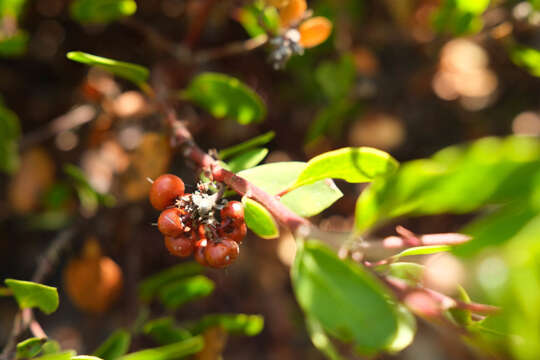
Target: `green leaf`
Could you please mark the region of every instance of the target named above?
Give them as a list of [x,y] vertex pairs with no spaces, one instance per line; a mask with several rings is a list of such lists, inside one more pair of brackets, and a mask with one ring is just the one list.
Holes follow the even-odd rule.
[[[237,18],[248,34],[252,37],[260,36],[266,33],[265,28],[275,34],[278,30],[280,21],[278,11],[273,7],[266,7],[263,1],[258,0],[251,4],[245,6],[240,10]],[[263,26],[260,26],[262,22]]]
[[391,353],[396,353],[401,351],[410,345],[414,339],[416,332],[417,327],[415,317],[402,305],[397,305],[396,308],[398,316],[398,327],[396,335],[389,346],[385,349]]
[[48,340],[42,347],[43,355],[52,354],[56,354],[62,351],[59,343],[57,341],[53,340]]
[[163,318],[155,319],[145,324],[143,331],[146,334],[159,344],[164,345],[182,341],[193,336],[189,331],[176,325],[174,319],[171,317],[165,317]]
[[143,66],[131,63],[119,61],[86,53],[78,51],[67,52],[67,58],[71,60],[92,66],[98,67],[108,71],[122,78],[129,80],[139,86],[144,86],[149,76],[149,70]]
[[72,350],[68,350],[60,353],[50,354],[43,355],[39,357],[34,359],[35,360],[71,360],[75,355],[76,357],[76,352]]
[[175,360],[198,352],[202,350],[204,346],[204,339],[200,336],[196,336],[189,339],[176,343],[160,347],[143,350],[122,356],[120,360]]
[[244,204],[245,220],[247,226],[256,234],[261,238],[268,239],[277,238],[279,235],[279,229],[274,219],[268,210],[263,206],[257,202],[244,196],[242,199],[242,203]]
[[339,100],[347,97],[356,79],[356,71],[353,58],[351,55],[345,55],[340,58],[338,62],[324,62],[318,66],[315,72],[315,76],[325,95],[330,99],[334,100]]
[[163,287],[159,292],[159,297],[164,306],[170,309],[175,309],[187,302],[199,299],[210,295],[214,289],[214,285],[212,281],[203,275],[197,275],[189,278],[178,280]]
[[256,148],[247,151],[233,158],[227,162],[228,167],[230,171],[236,173],[243,170],[251,168],[257,165],[265,158],[268,153],[268,149],[262,148]]
[[316,320],[310,317],[306,317],[306,326],[312,342],[316,348],[324,354],[328,359],[333,360],[341,360],[343,359],[333,345],[320,323]]
[[59,302],[58,294],[56,288],[40,284],[34,282],[11,279],[6,279],[5,284],[13,291],[15,299],[16,299],[21,309],[37,307],[46,314],[51,314],[58,308]]
[[218,154],[219,159],[224,160],[233,156],[244,152],[258,146],[264,145],[271,141],[275,136],[275,131],[270,131],[268,132],[241,143],[219,151]]
[[309,240],[299,246],[291,273],[296,298],[307,316],[317,320],[329,334],[345,342],[354,342],[360,351],[368,353],[384,349],[390,345],[395,337],[398,329],[398,319],[393,305],[389,303],[390,296],[379,282],[361,267],[354,263],[340,259],[329,249],[319,241]]
[[245,125],[255,122],[261,122],[264,118],[266,114],[265,105],[259,96],[251,89],[236,78],[224,74],[207,72],[196,76],[191,82],[186,90],[181,93],[182,97],[195,103],[209,112],[216,118],[222,118],[226,117],[235,119],[239,123]]
[[388,176],[394,173],[398,167],[398,162],[388,154],[382,151],[373,148],[365,147],[354,148],[348,147],[324,153],[313,158],[307,163],[308,166],[301,172],[296,181],[292,187],[295,188],[328,178],[339,178],[353,183],[360,182],[368,182],[374,179]]
[[[306,217],[315,215],[323,211],[339,199],[343,195],[331,180],[326,179],[291,191],[281,197],[281,201],[290,209],[299,215]],[[307,167],[307,163],[297,162],[280,162],[262,165],[239,172],[238,175],[246,179],[270,194],[276,195],[285,190],[290,188],[303,170]]]
[[72,357],[71,360],[104,360],[100,358],[95,356],[85,355],[79,355]]
[[[451,317],[458,325],[467,326],[471,325],[473,322],[470,309],[468,310],[457,308],[452,308],[448,310],[451,316]],[[460,285],[458,285],[459,296],[459,300],[470,304],[471,300],[465,289]]]
[[22,55],[26,52],[29,39],[30,38],[27,32],[23,30],[17,30],[16,33],[11,36],[2,38],[0,41],[0,57],[4,57],[8,58],[13,57],[17,57]]
[[74,0],[70,6],[70,12],[73,19],[82,23],[107,23],[132,15],[136,12],[137,8],[136,2],[133,0]]
[[540,51],[534,48],[524,46],[520,45],[513,45],[508,48],[510,55],[511,60],[517,65],[526,69],[532,76],[540,77]]
[[2,102],[0,100],[0,171],[1,171],[11,174],[17,169],[19,162],[18,142],[20,135],[20,127],[18,118],[14,112],[3,106]]
[[395,256],[395,258],[399,258],[407,256],[422,255],[427,255],[436,253],[441,252],[449,251],[453,248],[448,245],[429,245],[427,246],[421,246],[409,248],[402,251]]
[[358,198],[355,216],[355,228],[358,233],[366,230],[378,222],[407,214],[414,215],[424,215],[444,213],[467,213],[491,204],[505,204],[529,197],[536,187],[535,178],[540,172],[540,143],[537,139],[511,136],[503,139],[493,138],[484,138],[465,146],[453,146],[442,150],[429,159],[423,159],[404,163],[395,175],[387,179],[375,180]]
[[179,280],[199,274],[203,271],[203,267],[199,264],[193,261],[189,262],[186,262],[176,265],[143,280],[139,286],[139,297],[143,300],[148,301],[158,293],[163,287]]
[[0,17],[13,17],[17,18],[21,16],[22,12],[27,1],[28,0],[1,0],[0,3]]
[[451,33],[455,35],[461,35],[475,33],[481,30],[483,23],[481,16],[488,7],[490,3],[490,0],[444,0],[434,14],[433,19],[433,26],[436,31],[441,32]]
[[376,270],[385,274],[385,275],[394,277],[405,280],[412,284],[412,285],[416,285],[422,281],[425,267],[419,264],[410,262],[397,262],[386,265],[378,266]]
[[254,336],[260,333],[264,326],[264,320],[262,316],[258,315],[236,314],[213,314],[209,315],[206,315],[197,322],[188,327],[193,334],[200,334],[210,327],[220,326],[229,333],[238,334],[249,336]]
[[106,360],[111,360],[116,359],[125,354],[129,349],[131,341],[131,337],[130,333],[124,330],[119,329],[114,332],[101,344],[97,350],[95,350],[93,355]]
[[21,359],[30,358],[36,356],[42,349],[42,347],[47,340],[46,338],[33,337],[25,340],[21,342],[16,345],[16,358]]

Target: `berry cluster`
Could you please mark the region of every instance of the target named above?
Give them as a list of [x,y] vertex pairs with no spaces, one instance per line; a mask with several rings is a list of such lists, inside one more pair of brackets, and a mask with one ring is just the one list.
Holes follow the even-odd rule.
[[179,177],[169,174],[163,174],[153,182],[150,192],[150,201],[154,208],[161,211],[157,224],[159,230],[164,236],[165,246],[171,254],[180,257],[186,257],[194,254],[196,261],[205,266],[220,268],[230,265],[239,256],[239,246],[246,234],[247,228],[244,219],[244,212],[243,205],[237,201],[228,201],[218,198],[218,193],[210,194],[208,186],[201,184],[193,194],[184,193],[185,187],[183,182]]

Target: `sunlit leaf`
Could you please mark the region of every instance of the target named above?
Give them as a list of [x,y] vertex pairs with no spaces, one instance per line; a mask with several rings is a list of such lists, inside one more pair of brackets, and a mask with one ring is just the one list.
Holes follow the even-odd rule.
[[219,151],[218,154],[219,159],[224,160],[233,156],[244,152],[258,146],[264,145],[272,140],[275,136],[275,131],[270,131],[268,132],[241,143]]
[[21,309],[37,307],[46,314],[51,314],[58,308],[59,302],[58,294],[56,288],[33,282],[11,279],[6,279],[5,283],[13,292],[14,296],[18,303]]
[[399,258],[407,256],[422,255],[434,254],[435,253],[450,251],[452,247],[448,245],[429,245],[427,246],[421,246],[409,248],[402,251],[394,257]]
[[510,57],[513,62],[517,65],[526,69],[531,75],[535,76],[540,77],[540,51],[534,48],[520,45],[516,45],[509,47]]
[[135,64],[111,59],[90,54],[79,51],[73,51],[68,53],[67,54],[67,58],[71,60],[92,66],[98,67],[108,71],[116,75],[132,82],[141,87],[147,81],[149,74],[149,70],[143,66]]
[[273,33],[277,33],[279,26],[279,15],[275,8],[265,6],[264,1],[258,0],[253,2],[253,4],[249,4],[240,9],[237,16],[237,19],[242,25],[248,34],[252,37],[254,37],[265,34],[267,29]]
[[161,288],[178,280],[200,274],[204,268],[201,265],[193,261],[179,264],[169,268],[161,272],[146,278],[139,284],[139,295],[141,299],[148,301],[159,292]]
[[[326,179],[296,189],[281,197],[281,201],[290,209],[299,215],[306,217],[315,215],[326,209],[342,196],[341,192],[330,179]],[[271,194],[277,194],[290,188],[303,170],[307,167],[307,163],[297,162],[280,162],[274,163],[266,164],[242,171],[238,175],[244,178]]]
[[368,182],[374,179],[388,176],[394,173],[398,167],[398,163],[388,154],[382,151],[372,148],[367,147],[353,148],[348,147],[324,153],[313,158],[307,163],[307,167],[301,172],[293,186],[295,188],[328,178],[336,178],[345,180],[349,182]]
[[104,360],[111,360],[116,359],[121,356],[125,354],[129,349],[131,341],[131,336],[129,332],[120,329],[112,333],[99,347],[94,353],[93,355],[103,359]]
[[316,320],[308,316],[306,318],[306,326],[308,331],[310,335],[311,340],[315,347],[324,354],[328,359],[333,360],[341,360],[343,359],[339,354],[337,350],[333,345],[329,337],[328,337],[320,323]]
[[346,342],[354,342],[359,351],[367,353],[387,348],[392,342],[398,330],[398,318],[393,305],[389,303],[390,296],[380,283],[361,267],[351,262],[339,259],[333,252],[321,243],[313,240],[309,240],[299,247],[291,273],[296,298],[307,316],[317,320],[328,334]]
[[107,23],[134,14],[137,9],[136,1],[132,0],[74,0],[70,6],[70,10],[72,18],[82,23]]
[[247,169],[251,168],[257,165],[265,158],[268,153],[268,149],[262,148],[255,148],[247,151],[230,159],[227,163],[229,170],[235,173]]
[[255,201],[244,196],[242,199],[242,203],[244,204],[245,220],[247,226],[256,234],[261,238],[270,239],[275,238],[279,236],[279,229],[271,214],[261,205]]
[[224,74],[207,72],[196,76],[191,82],[186,90],[181,93],[182,97],[195,103],[211,113],[214,117],[221,118],[228,117],[234,119],[240,123],[245,125],[255,122],[261,122],[264,118],[266,114],[266,108],[260,97],[251,89],[236,78]]
[[385,265],[383,265],[376,268],[377,271],[382,272],[386,275],[402,279],[409,282],[414,285],[415,285],[422,281],[425,267],[419,264],[410,262],[398,262]]
[[159,292],[159,297],[162,303],[169,309],[175,309],[187,302],[199,299],[209,295],[214,289],[213,281],[202,275],[195,276],[175,281],[161,288]]
[[37,358],[34,359],[36,360],[70,360],[74,357],[76,356],[76,352],[72,350],[68,350],[60,353],[50,354],[43,355]]
[[460,35],[478,32],[482,28],[483,24],[481,16],[490,4],[490,0],[444,0],[436,11],[433,17],[433,25],[435,29],[440,32],[447,32],[456,35]]
[[385,349],[392,353],[396,353],[401,351],[410,345],[414,339],[416,332],[417,327],[416,324],[416,320],[413,314],[412,314],[402,305],[397,305],[396,309],[398,317],[398,327],[396,335],[389,346]]
[[206,315],[198,321],[190,326],[188,327],[193,334],[200,334],[210,327],[220,326],[229,333],[246,335],[247,336],[254,336],[260,333],[264,326],[264,320],[262,316],[258,315],[236,314],[213,314],[209,315]]
[[17,359],[21,359],[30,358],[36,356],[42,349],[43,344],[48,340],[44,338],[33,337],[20,342],[16,346],[16,355]]
[[160,347],[147,349],[125,355],[119,358],[122,360],[174,360],[199,352],[204,346],[204,342],[202,336],[196,336],[189,339],[176,343]]

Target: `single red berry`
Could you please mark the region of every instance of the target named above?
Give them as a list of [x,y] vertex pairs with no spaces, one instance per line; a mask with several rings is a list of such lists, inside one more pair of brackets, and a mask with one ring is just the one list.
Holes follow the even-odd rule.
[[195,248],[194,257],[195,259],[200,265],[205,266],[209,266],[209,265],[206,259],[206,246],[196,246]]
[[244,220],[244,208],[241,202],[237,201],[230,201],[224,206],[226,207],[222,208],[220,213],[221,215],[222,220],[226,220],[228,218],[232,219],[235,222],[243,222]]
[[209,243],[205,251],[205,257],[207,262],[209,266],[216,268],[221,268],[225,267],[229,265],[235,261],[239,254],[239,247],[237,242],[226,238],[219,242],[213,242]]
[[164,174],[155,179],[150,190],[149,196],[152,206],[158,210],[162,210],[174,204],[176,199],[184,194],[185,189],[184,182],[177,176],[170,174]]
[[227,220],[223,221],[221,225],[218,229],[218,233],[221,237],[225,237],[233,240],[238,243],[242,242],[247,233],[247,225],[243,222],[239,223],[235,222],[228,218]]
[[170,208],[162,211],[158,219],[158,228],[161,233],[166,236],[174,237],[178,237],[184,233],[184,225],[181,219],[182,212],[177,208]]
[[179,257],[186,257],[190,256],[193,252],[195,248],[194,242],[190,237],[186,236],[187,235],[182,235],[178,237],[171,237],[165,236],[165,245],[168,251],[173,255]]

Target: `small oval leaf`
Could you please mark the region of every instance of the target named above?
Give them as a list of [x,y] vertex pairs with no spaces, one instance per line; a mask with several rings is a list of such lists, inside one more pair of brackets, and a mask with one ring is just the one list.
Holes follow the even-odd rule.
[[354,148],[348,147],[324,153],[313,158],[308,162],[308,166],[301,173],[293,186],[295,188],[327,178],[338,178],[352,183],[367,182],[371,181],[376,178],[385,177],[395,172],[398,167],[398,162],[385,152],[372,148],[366,147]]
[[264,145],[272,140],[275,136],[275,131],[270,131],[261,135],[260,135],[248,140],[241,143],[219,151],[218,154],[219,159],[224,160],[230,157],[244,152],[254,147]]
[[162,288],[159,293],[160,299],[165,306],[170,309],[175,309],[187,302],[202,298],[209,295],[214,289],[214,283],[208,278],[202,275],[198,275],[192,277],[176,281]]
[[175,360],[201,351],[204,346],[204,339],[200,336],[196,336],[189,339],[172,344],[154,348],[147,349],[125,355],[119,358],[122,360]]
[[398,305],[396,309],[398,316],[398,329],[395,337],[387,348],[386,350],[392,353],[396,353],[404,349],[410,345],[414,339],[417,327],[416,324],[416,320],[413,314],[411,314],[409,310],[402,305]]
[[160,289],[180,279],[200,274],[203,270],[203,267],[199,264],[193,261],[179,264],[171,267],[163,271],[144,279],[139,286],[139,297],[144,300],[148,301],[159,292]]
[[251,168],[257,165],[265,158],[268,153],[268,149],[262,148],[256,148],[247,151],[233,158],[226,163],[230,171],[236,173],[243,170]]
[[92,66],[98,67],[108,71],[116,75],[132,82],[139,86],[144,86],[149,76],[149,70],[145,67],[135,64],[111,59],[90,54],[78,51],[67,52],[67,58],[71,60]]
[[130,333],[124,330],[117,330],[111,334],[94,353],[93,355],[103,359],[104,360],[112,360],[117,358],[125,354],[129,349],[131,341],[131,337]]
[[246,225],[256,234],[260,237],[266,239],[271,239],[279,236],[279,229],[274,219],[267,209],[259,203],[244,196],[242,199],[242,203],[244,204],[245,218]]
[[449,251],[453,248],[448,245],[431,245],[427,246],[421,246],[409,248],[402,251],[398,254],[393,257],[398,258],[407,256],[420,255],[427,255],[436,253],[441,252]]
[[266,115],[266,111],[264,103],[258,95],[246,85],[239,80],[233,77],[224,74],[207,72],[196,76],[191,82],[186,90],[180,94],[188,100],[192,101],[209,112],[217,118],[222,118],[227,117],[235,119],[239,123],[245,125],[254,122],[261,122]]
[[351,341],[363,352],[371,352],[384,349],[389,346],[395,337],[398,327],[398,320],[393,305],[388,302],[391,298],[382,285],[361,267],[351,262],[341,260],[329,249],[319,241],[309,240],[299,247],[291,273],[296,298],[307,316],[312,317],[331,335],[346,342]]
[[260,333],[264,326],[264,318],[259,315],[235,314],[211,314],[203,317],[197,322],[190,326],[190,329],[193,334],[200,334],[210,327],[220,326],[225,330],[230,333],[240,334],[248,336],[254,336]]
[[21,342],[16,345],[16,359],[22,359],[31,358],[37,355],[42,349],[42,347],[47,340],[46,338],[33,337],[25,340]]
[[59,302],[58,294],[56,288],[33,282],[11,279],[6,279],[5,283],[13,292],[14,296],[18,303],[21,309],[37,307],[46,314],[51,314],[58,308]]

